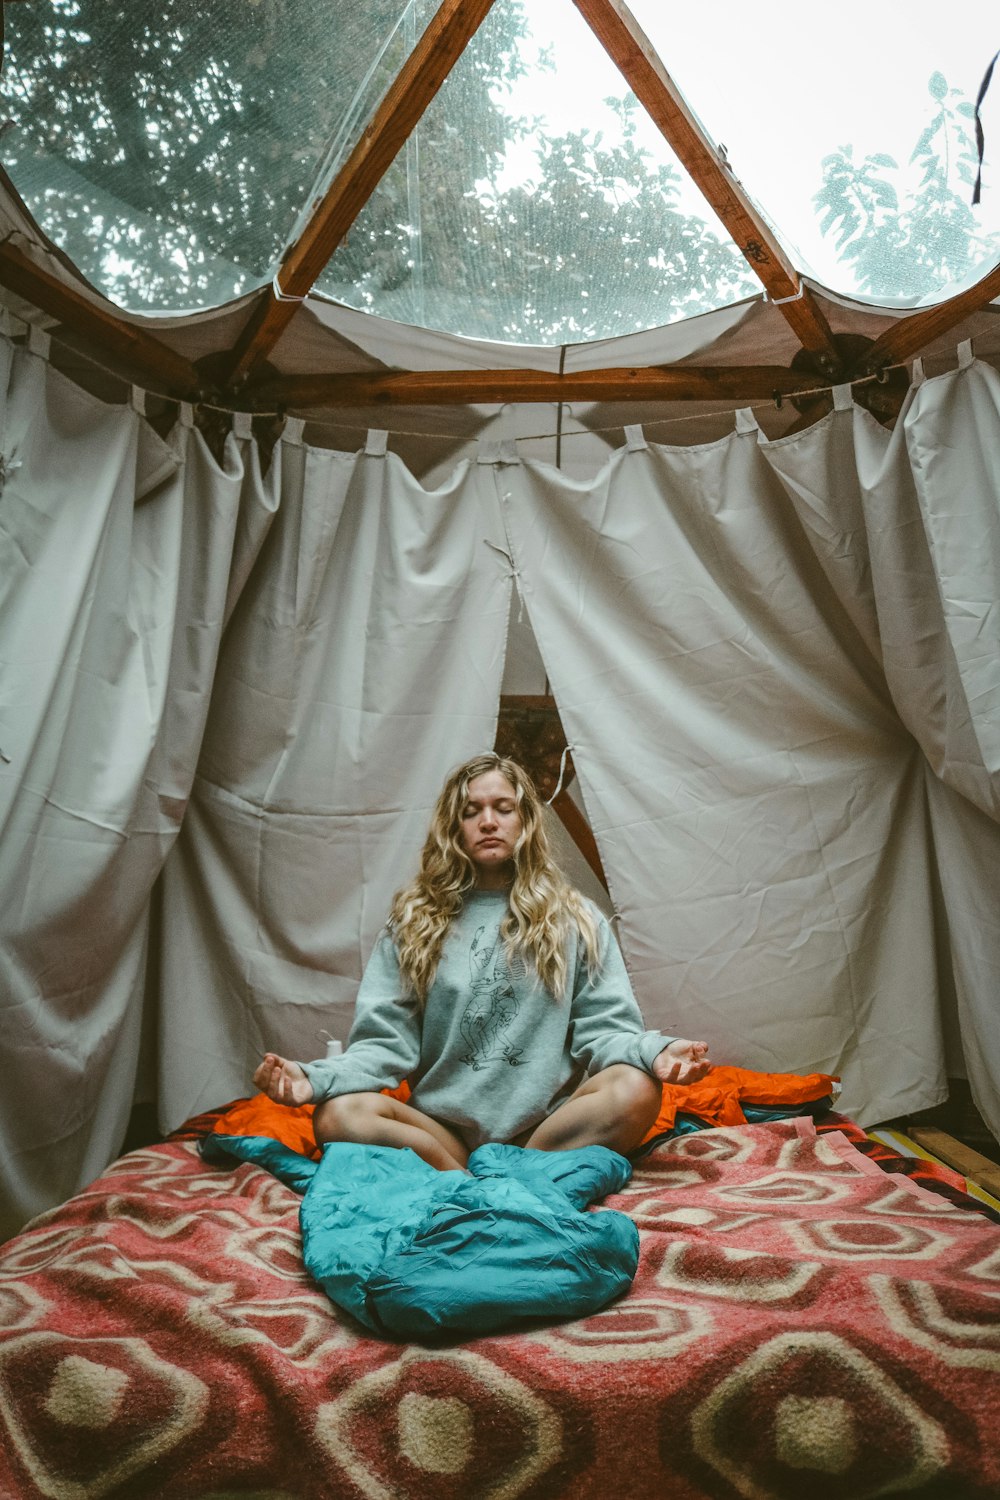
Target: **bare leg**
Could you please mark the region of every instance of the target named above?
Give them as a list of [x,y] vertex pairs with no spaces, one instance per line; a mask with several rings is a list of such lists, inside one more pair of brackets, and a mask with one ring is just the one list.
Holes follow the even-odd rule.
[[553,1151],[570,1149],[598,1143],[625,1155],[637,1146],[655,1121],[660,1106],[662,1087],[655,1078],[628,1064],[618,1064],[588,1078],[575,1092],[532,1132],[525,1143],[530,1148]]
[[411,1106],[382,1094],[365,1092],[346,1094],[324,1101],[316,1107],[313,1120],[317,1144],[338,1141],[411,1149],[426,1162],[439,1170],[465,1169],[468,1152],[458,1137],[446,1127]]

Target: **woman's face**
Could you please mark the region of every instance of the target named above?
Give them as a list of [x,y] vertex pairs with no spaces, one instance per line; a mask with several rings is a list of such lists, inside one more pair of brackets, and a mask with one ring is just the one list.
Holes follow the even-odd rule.
[[472,779],[468,784],[467,797],[460,814],[460,841],[476,868],[477,885],[484,889],[499,889],[510,883],[515,846],[522,830],[522,821],[517,808],[515,789],[499,769],[486,772]]

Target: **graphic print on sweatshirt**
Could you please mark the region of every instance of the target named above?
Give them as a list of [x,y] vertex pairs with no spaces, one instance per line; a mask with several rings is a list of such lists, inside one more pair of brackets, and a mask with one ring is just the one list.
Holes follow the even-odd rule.
[[484,939],[486,926],[482,925],[475,931],[469,952],[472,993],[460,1020],[460,1030],[469,1050],[458,1059],[477,1072],[490,1063],[503,1062],[513,1066],[521,1065],[523,1048],[514,1046],[507,1034],[521,1007],[513,983],[527,977],[527,965],[519,956],[508,962],[504,944],[498,932],[490,945]]

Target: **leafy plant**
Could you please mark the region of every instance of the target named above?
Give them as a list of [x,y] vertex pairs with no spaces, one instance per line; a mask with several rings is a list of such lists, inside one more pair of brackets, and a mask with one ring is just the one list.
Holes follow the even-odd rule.
[[977,167],[974,141],[967,124],[974,118],[973,106],[936,71],[927,84],[934,110],[909,159],[920,166],[920,184],[900,203],[891,180],[885,174],[899,168],[894,158],[877,152],[856,163],[851,145],[844,145],[823,160],[823,185],[814,198],[822,233],[833,235],[842,260],[852,265],[858,289],[875,296],[919,298],[963,277],[986,259],[1000,257],[1000,236],[983,234],[969,201]]

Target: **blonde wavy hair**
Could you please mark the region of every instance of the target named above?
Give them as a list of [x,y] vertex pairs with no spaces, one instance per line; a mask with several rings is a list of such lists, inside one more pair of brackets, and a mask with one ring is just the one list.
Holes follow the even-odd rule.
[[575,930],[583,941],[589,974],[595,975],[600,967],[599,937],[594,917],[579,893],[571,887],[553,860],[543,820],[542,803],[529,775],[516,763],[489,751],[466,762],[450,773],[436,804],[416,877],[393,897],[389,926],[395,941],[403,980],[423,1005],[435,976],[448,929],[476,882],[476,867],[461,842],[462,814],[468,800],[470,782],[489,771],[499,771],[511,785],[522,826],[514,852],[514,878],[501,931],[509,960],[518,954],[531,962],[542,985],[554,996],[561,999],[568,989],[567,940]]

